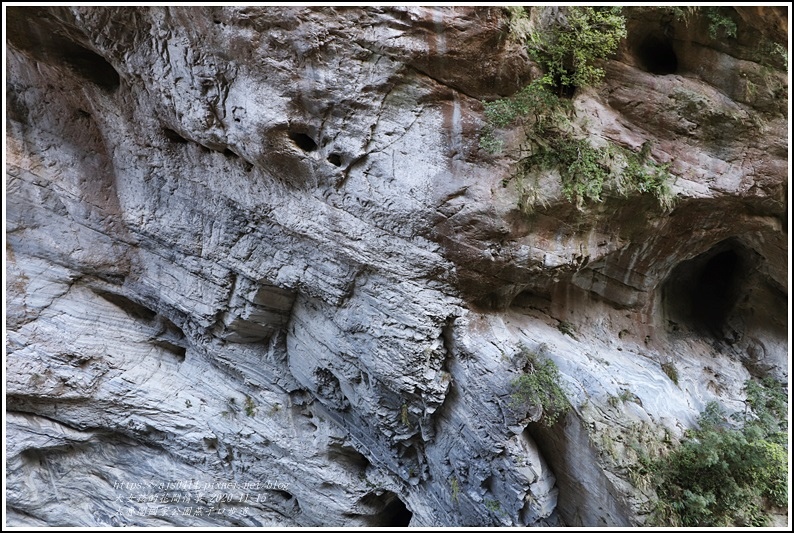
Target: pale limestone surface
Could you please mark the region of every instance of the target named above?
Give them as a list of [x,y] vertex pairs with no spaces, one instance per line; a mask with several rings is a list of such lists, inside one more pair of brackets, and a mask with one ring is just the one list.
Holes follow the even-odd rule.
[[[606,68],[605,85],[576,92],[577,123],[596,143],[609,141],[634,150],[652,140],[654,160],[671,164],[678,203],[666,212],[649,196],[611,194],[580,212],[563,198],[556,173],[539,176],[539,204],[531,218],[519,213],[512,165],[520,132],[504,131],[508,150],[498,157],[477,148],[484,100],[514,93],[538,70],[507,34],[507,13],[497,8],[121,8],[9,9],[7,141],[7,365],[8,525],[177,525],[632,525],[643,524],[646,495],[626,477],[634,443],[649,446],[679,438],[711,399],[741,411],[745,379],[770,374],[787,381],[787,129],[784,70],[760,63],[756,42],[779,37],[780,16],[743,10],[739,40],[727,45],[709,40],[703,28],[676,24],[669,44],[679,57],[677,73],[647,73],[641,39],[665,23],[654,14],[631,15],[628,40]],[[551,429],[537,423],[541,409],[515,407],[511,384],[525,369],[522,346],[556,362],[574,409]],[[211,502],[223,490],[187,491],[192,499],[159,504],[167,513],[146,513],[168,483],[235,484],[235,502]],[[720,295],[701,288],[723,275]],[[677,385],[661,368],[677,369]]]

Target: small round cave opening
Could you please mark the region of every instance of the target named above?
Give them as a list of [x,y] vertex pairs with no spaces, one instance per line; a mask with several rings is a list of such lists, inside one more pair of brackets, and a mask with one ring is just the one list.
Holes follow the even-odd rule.
[[369,493],[359,502],[365,507],[378,510],[374,514],[364,517],[367,527],[408,527],[413,515],[406,505],[394,492],[388,491],[384,491],[381,493]]
[[636,56],[642,69],[652,74],[659,75],[675,74],[678,69],[678,59],[670,40],[656,36],[648,36],[641,41],[637,46],[636,51]]
[[733,294],[737,279],[739,259],[738,255],[731,250],[718,253],[707,261],[700,274],[692,295],[692,309],[696,317],[709,329],[713,331],[718,331],[735,299]]
[[407,527],[412,519],[412,512],[407,507],[403,501],[395,495],[391,502],[386,507],[384,511],[385,525],[388,527]]
[[327,161],[333,165],[338,167],[342,165],[342,160],[340,155],[336,153],[332,153],[327,157]]
[[317,143],[308,135],[304,133],[294,132],[289,132],[288,137],[302,150],[306,152],[310,152],[316,150],[318,147]]
[[730,241],[721,243],[708,251],[675,267],[665,282],[662,293],[663,303],[668,329],[673,331],[684,330],[707,334],[719,339],[723,339],[726,329],[726,324],[743,291],[743,285],[749,274],[751,267],[747,251]]

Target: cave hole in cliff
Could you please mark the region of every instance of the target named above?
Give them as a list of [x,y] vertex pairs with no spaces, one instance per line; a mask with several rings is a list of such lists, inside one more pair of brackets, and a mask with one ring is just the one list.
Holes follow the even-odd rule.
[[268,490],[269,497],[266,499],[280,507],[282,513],[286,514],[288,516],[295,516],[301,512],[301,505],[297,498],[291,493],[287,491],[279,489],[272,488]]
[[58,27],[44,10],[26,7],[8,9],[6,25],[8,41],[12,46],[29,54],[36,60],[58,66],[65,66],[75,74],[107,91],[111,92],[119,87],[121,78],[115,68],[104,58],[96,52],[73,41],[71,37],[62,34],[62,29]]
[[97,294],[105,300],[126,312],[129,315],[135,318],[146,321],[151,321],[157,314],[156,312],[146,307],[131,300],[125,296],[105,291],[98,291]]
[[179,362],[184,362],[186,355],[186,348],[165,339],[156,339],[151,342],[152,346],[153,345],[163,349],[169,352],[176,357]]
[[723,339],[727,330],[726,323],[739,299],[745,291],[745,283],[754,267],[754,263],[751,252],[743,247],[736,241],[731,239],[720,243],[708,251],[678,265],[673,269],[664,284],[662,292],[662,298],[668,329],[672,331],[685,330],[711,335],[719,340]]
[[305,133],[293,132],[289,132],[288,137],[302,150],[306,152],[311,152],[317,149],[318,147],[317,143],[308,135]]
[[113,66],[98,54],[79,45],[67,42],[67,50],[63,51],[64,62],[72,68],[77,74],[104,89],[108,91],[113,91],[119,87],[120,83],[120,76]]
[[368,459],[351,445],[345,442],[343,443],[333,443],[329,444],[327,456],[330,460],[343,466],[346,471],[363,475],[371,464]]
[[169,128],[163,128],[162,131],[164,135],[169,141],[180,144],[185,144],[189,141],[175,131]]
[[352,524],[365,527],[404,527],[408,526],[413,515],[394,492],[378,490],[367,494],[358,501],[359,512],[353,513],[344,513],[345,517],[350,519]]
[[286,491],[278,489],[273,489],[272,491],[273,495],[277,496],[283,500],[288,501],[292,499],[293,495],[290,493]]
[[493,491],[494,483],[494,476],[492,475],[486,478],[481,482],[480,487],[492,492]]
[[[551,426],[541,422],[534,422],[527,425],[521,437],[537,447],[540,470],[535,471],[542,476],[536,482],[541,484],[541,479],[546,478],[548,494],[552,495],[556,486],[557,492],[555,511],[565,525],[579,527],[607,526],[611,524],[628,524],[630,513],[627,506],[615,492],[613,483],[599,466],[602,453],[591,439],[588,427],[575,415],[568,413]],[[538,520],[538,504],[542,500],[535,500],[522,508],[520,516],[522,525],[536,524]],[[528,458],[531,464],[536,460]]]
[[738,272],[739,257],[734,251],[728,250],[717,254],[708,260],[699,276],[698,283],[693,291],[692,308],[694,315],[706,326],[713,331],[718,331],[728,312],[736,299],[736,288],[739,281]]
[[664,75],[677,73],[678,67],[678,60],[671,41],[668,39],[653,35],[645,37],[636,47],[637,58],[640,64],[641,68],[647,72],[657,75]]
[[342,160],[340,155],[336,153],[332,153],[327,157],[327,161],[333,165],[338,167],[342,165]]
[[374,527],[408,527],[413,515],[406,505],[394,492],[389,491],[385,491],[382,495],[378,496],[372,495],[378,499],[382,509],[380,512],[372,516],[372,522]]
[[[557,79],[551,87],[552,91],[559,97],[565,99],[572,99],[574,96],[578,87],[574,85],[567,84],[563,84],[561,80]],[[572,75],[572,72],[568,74]]]

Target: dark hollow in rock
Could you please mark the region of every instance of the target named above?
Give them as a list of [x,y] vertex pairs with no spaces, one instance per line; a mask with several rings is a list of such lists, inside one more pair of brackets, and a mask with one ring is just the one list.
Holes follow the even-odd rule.
[[54,65],[63,65],[79,76],[110,92],[118,88],[120,84],[120,76],[113,66],[101,56],[57,32],[52,22],[46,17],[42,16],[41,10],[23,7],[9,8],[7,15],[7,34],[10,45],[29,54],[35,59]]
[[395,493],[390,491],[367,493],[359,502],[358,507],[369,512],[361,513],[344,513],[347,518],[355,519],[356,523],[362,522],[365,527],[405,527],[409,525],[413,515]]
[[382,511],[371,517],[372,527],[408,527],[413,515],[404,502],[394,493],[386,490],[381,496],[367,495],[370,497],[374,497],[378,499],[380,504],[383,505]]
[[171,353],[176,357],[179,362],[184,362],[186,354],[186,348],[164,339],[157,339],[151,342],[153,345],[161,348]]
[[[563,522],[569,526],[603,527],[613,523],[627,523],[631,511],[625,501],[617,495],[609,478],[599,471],[593,470],[585,483],[582,472],[591,468],[602,454],[593,443],[587,431],[577,419],[569,414],[559,419],[553,426],[549,427],[543,423],[533,422],[526,427],[522,435],[525,439],[534,441],[556,479],[556,485],[559,491],[557,509]],[[527,510],[522,510],[522,519],[524,523],[530,523]]]
[[120,77],[117,71],[103,58],[98,54],[94,52],[75,44],[65,41],[64,43],[69,50],[65,55],[64,60],[77,74],[106,90],[112,91],[119,87],[120,83]]
[[284,500],[289,500],[293,498],[293,495],[286,491],[277,489],[272,491],[274,495],[278,496],[279,497]]
[[328,451],[328,458],[333,461],[341,464],[349,471],[363,474],[370,465],[369,461],[366,457],[351,446],[344,445],[336,443],[330,443]]
[[745,282],[749,277],[753,267],[749,252],[735,241],[729,240],[718,244],[710,250],[676,266],[665,282],[662,295],[665,314],[669,324],[674,329],[682,329],[711,335],[720,340],[724,337],[726,324],[741,296],[746,293]]
[[290,132],[288,136],[300,149],[306,152],[310,152],[316,150],[318,146],[314,140],[308,135],[304,133]]
[[327,157],[327,161],[333,165],[338,167],[341,166],[342,162],[341,157],[339,154],[333,153]]
[[739,257],[734,251],[728,250],[712,257],[704,266],[699,276],[697,285],[694,289],[692,295],[692,312],[705,325],[716,332],[725,319],[728,312],[737,299],[737,294]]
[[110,303],[120,308],[128,314],[136,318],[146,321],[151,321],[157,314],[156,312],[146,307],[135,302],[124,296],[104,291],[100,291],[96,293]]
[[565,85],[560,88],[559,93],[559,97],[567,99],[572,99],[574,96],[578,87],[571,85]]
[[642,69],[652,74],[659,75],[675,74],[678,69],[678,59],[670,40],[654,36],[647,36],[636,48],[637,58]]
[[163,133],[168,140],[172,142],[183,144],[188,143],[188,140],[183,137],[175,131],[169,128],[163,128]]

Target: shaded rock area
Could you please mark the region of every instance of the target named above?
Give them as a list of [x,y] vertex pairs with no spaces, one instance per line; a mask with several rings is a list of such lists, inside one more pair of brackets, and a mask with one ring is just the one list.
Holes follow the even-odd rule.
[[[608,62],[603,85],[575,91],[571,104],[593,138],[636,151],[648,142],[655,162],[670,163],[676,204],[664,211],[650,195],[612,193],[580,210],[564,198],[555,171],[539,176],[537,210],[527,217],[518,207],[514,162],[519,133],[506,131],[507,155],[489,155],[478,146],[484,101],[514,94],[539,72],[509,30],[509,11],[496,7],[338,7],[9,7],[7,12],[6,263],[7,524],[18,526],[483,526],[623,526],[645,524],[648,498],[626,475],[632,447],[679,439],[710,400],[736,411],[744,409],[743,383],[752,376],[788,380],[788,87],[784,61],[768,51],[788,38],[786,8],[724,8],[737,25],[736,38],[710,38],[705,19],[679,19],[660,9],[626,9],[628,37]],[[573,409],[551,428],[540,423],[541,408],[517,408],[511,383],[524,372],[526,349],[551,359],[558,365]]]

